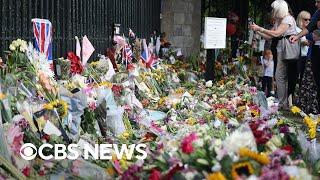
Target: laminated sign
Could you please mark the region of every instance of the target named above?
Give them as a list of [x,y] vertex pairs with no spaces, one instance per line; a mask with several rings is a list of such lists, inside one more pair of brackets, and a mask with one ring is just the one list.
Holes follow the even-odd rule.
[[226,47],[226,22],[227,22],[226,18],[222,18],[206,17],[205,20],[204,42],[204,48],[207,49],[222,49]]

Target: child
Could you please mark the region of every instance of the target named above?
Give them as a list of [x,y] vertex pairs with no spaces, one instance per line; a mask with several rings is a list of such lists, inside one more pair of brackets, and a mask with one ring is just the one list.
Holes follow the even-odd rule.
[[270,50],[265,50],[264,55],[262,62],[262,63],[264,67],[264,76],[262,82],[262,89],[265,93],[267,97],[270,97],[271,89],[272,91],[272,86],[274,70],[274,65],[272,51]]

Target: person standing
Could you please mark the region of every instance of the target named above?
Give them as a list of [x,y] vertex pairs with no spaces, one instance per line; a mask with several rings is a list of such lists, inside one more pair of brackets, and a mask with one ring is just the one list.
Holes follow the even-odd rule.
[[301,38],[306,35],[310,33],[312,33],[314,43],[311,47],[311,58],[313,75],[317,86],[318,88],[318,100],[320,103],[320,70],[319,72],[320,66],[320,60],[319,62],[320,56],[320,34],[315,30],[319,30],[318,23],[320,19],[320,0],[316,0],[315,3],[317,10],[312,16],[309,23],[306,28],[302,30],[299,34],[295,35],[292,35],[289,39],[292,43],[296,42]]
[[266,97],[270,97],[272,88],[273,78],[274,65],[272,51],[270,50],[265,50],[263,59],[262,61],[264,69],[264,74],[262,82],[262,89],[265,93],[266,95]]
[[[270,39],[276,37],[278,38],[277,51],[277,59],[276,77],[277,93],[279,101],[279,108],[287,110],[289,109],[288,100],[288,80],[292,81],[294,80],[287,77],[294,77],[297,75],[297,64],[300,52],[298,43],[290,43],[288,39],[292,35],[297,34],[296,27],[296,23],[294,18],[290,15],[288,5],[286,1],[282,0],[276,0],[271,4],[272,10],[272,16],[276,19],[275,28],[272,30],[267,30],[253,23],[250,28],[266,39]],[[295,69],[291,67],[296,67],[296,71],[296,72],[292,71]],[[295,88],[290,87],[290,91]],[[289,53],[288,50],[292,50]]]
[[[305,69],[305,65],[307,60],[308,51],[310,43],[309,42],[306,38],[305,36],[301,38],[301,57],[298,65],[299,73],[299,83],[301,86],[302,77],[303,79],[303,74]],[[306,11],[301,11],[297,17],[297,32],[299,33],[304,29],[306,28],[310,21],[311,17],[310,13]]]

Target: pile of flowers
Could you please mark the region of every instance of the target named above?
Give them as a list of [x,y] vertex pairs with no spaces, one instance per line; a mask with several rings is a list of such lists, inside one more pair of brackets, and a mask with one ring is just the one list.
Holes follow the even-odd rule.
[[[3,126],[0,126],[0,151],[13,166],[3,168],[2,164],[9,164],[0,162],[0,179],[21,176],[33,178],[41,176],[62,176],[67,174],[69,178],[140,179],[242,179],[248,178],[272,179],[308,178],[313,174],[319,176],[319,145],[316,141],[316,134],[320,119],[314,115],[306,115],[297,107],[292,108],[292,113],[299,113],[304,119],[305,126],[284,117],[277,109],[277,105],[272,98],[266,99],[262,93],[250,85],[250,81],[246,75],[222,77],[217,83],[203,81],[193,72],[181,68],[190,66],[179,61],[174,64],[159,63],[157,69],[146,68],[140,62],[129,64],[118,64],[119,72],[115,72],[111,62],[108,58],[101,56],[99,61],[93,62],[84,67],[73,53],[68,54],[69,63],[61,63],[70,66],[70,74],[66,74],[62,80],[56,81],[52,72],[47,71],[48,66],[43,60],[42,56],[34,51],[31,46],[24,52],[17,48],[13,50],[23,54],[22,59],[27,63],[27,76],[18,83],[7,78],[1,79],[0,102]],[[118,159],[113,151],[113,160],[107,161],[90,159],[86,161],[81,159],[60,161],[51,160],[45,161],[37,157],[32,161],[24,161],[18,152],[24,143],[33,143],[38,147],[44,142],[55,144],[63,144],[78,143],[78,145],[103,143],[124,144],[146,144],[147,158],[142,161],[135,158]],[[3,71],[15,79],[20,72],[13,71],[14,63],[7,66],[11,71]],[[240,71],[242,64],[237,64]]]

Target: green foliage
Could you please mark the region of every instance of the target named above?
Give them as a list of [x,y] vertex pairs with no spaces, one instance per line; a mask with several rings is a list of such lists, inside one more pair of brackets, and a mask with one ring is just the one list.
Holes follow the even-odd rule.
[[187,59],[187,61],[190,65],[191,63],[191,66],[192,70],[197,71],[198,71],[200,67],[199,54],[194,54],[190,55]]

